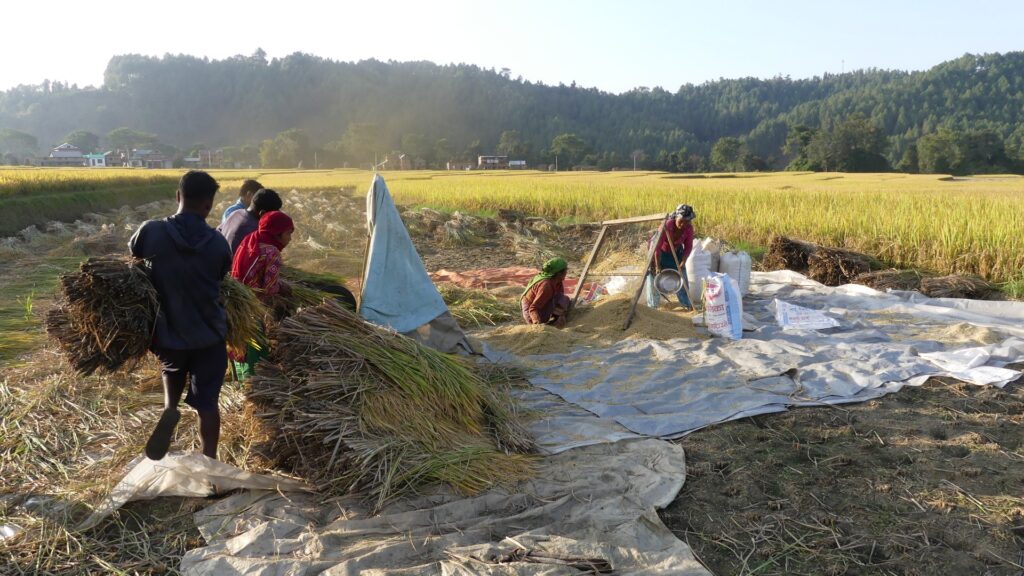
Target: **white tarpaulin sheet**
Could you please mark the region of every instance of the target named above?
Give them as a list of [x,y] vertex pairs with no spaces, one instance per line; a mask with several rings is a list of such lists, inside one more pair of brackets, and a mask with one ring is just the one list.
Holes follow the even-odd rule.
[[[919,385],[932,376],[950,376],[979,385],[1003,386],[1021,374],[1001,367],[1024,359],[1024,303],[924,299],[914,293],[883,293],[861,286],[826,287],[793,272],[753,274],[751,294],[744,301],[750,331],[739,342],[722,339],[653,341],[628,339],[606,349],[581,349],[571,353],[530,357],[529,364],[537,369],[530,382],[600,417],[639,435],[674,438],[712,424],[746,416],[784,410],[789,406],[804,406],[865,401],[899,390],[904,385]],[[827,314],[839,322],[837,327],[820,330],[782,329],[775,322],[775,298]]]
[[512,492],[495,489],[474,498],[456,498],[440,494],[397,503],[372,517],[357,503],[346,499],[324,504],[322,497],[248,492],[232,496],[196,514],[196,522],[209,546],[188,552],[181,562],[183,573],[196,576],[251,575],[459,575],[560,575],[609,573],[583,569],[612,569],[619,576],[662,575],[711,576],[694,558],[689,548],[665,527],[654,510],[672,502],[686,478],[683,450],[672,443],[650,439],[592,445],[545,458],[536,477]]

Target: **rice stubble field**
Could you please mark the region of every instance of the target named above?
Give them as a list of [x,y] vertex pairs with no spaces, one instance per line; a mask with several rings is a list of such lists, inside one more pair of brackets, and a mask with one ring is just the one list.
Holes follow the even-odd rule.
[[[689,474],[682,492],[661,518],[717,574],[1019,574],[1024,533],[1024,452],[1019,433],[1024,404],[1019,382],[998,390],[934,380],[922,387],[860,405],[802,409],[733,422],[699,431],[678,441],[687,452]],[[578,262],[597,229],[580,223],[604,218],[666,211],[683,201],[696,206],[698,231],[759,247],[774,232],[866,251],[883,243],[850,230],[891,228],[893,235],[920,239],[918,254],[935,254],[934,262],[913,264],[943,271],[941,251],[927,246],[945,233],[949,255],[960,246],[992,247],[989,262],[1009,267],[1019,246],[997,232],[1019,220],[1020,178],[952,182],[926,177],[781,174],[749,177],[691,178],[645,173],[574,174],[514,173],[477,174],[408,172],[385,175],[429,268],[536,264],[546,253],[566,253]],[[131,375],[75,377],[59,362],[39,329],[60,272],[72,269],[86,256],[123,251],[127,237],[142,220],[172,212],[173,202],[169,199],[136,207],[80,216],[77,222],[46,225],[0,244],[0,362],[0,476],[5,479],[0,501],[0,524],[17,525],[25,533],[0,543],[0,574],[175,573],[181,553],[202,544],[190,515],[207,501],[177,498],[130,505],[94,530],[76,534],[66,528],[117,481],[141,447],[160,408],[160,383],[151,361]],[[367,172],[215,172],[223,185],[216,214],[231,201],[242,178],[255,177],[281,192],[300,229],[284,257],[289,264],[351,278],[358,274],[364,233],[362,192],[370,183]],[[225,387],[223,460],[257,471],[272,467],[260,451],[260,432],[244,409],[240,388]],[[968,210],[998,223],[987,227],[964,224],[963,218],[935,218],[935,206],[952,205],[975,202]],[[194,416],[187,410],[174,442],[177,449],[196,448]],[[916,222],[902,224],[886,216],[886,195],[892,210],[918,216]],[[531,222],[506,222],[493,216],[509,209],[534,218]],[[470,234],[453,235],[443,224],[461,218]],[[824,222],[823,214],[858,213],[835,223]],[[997,281],[1011,279],[998,266],[988,276]],[[487,296],[512,301],[517,294],[495,291]],[[163,185],[165,198],[173,195],[173,185]]]

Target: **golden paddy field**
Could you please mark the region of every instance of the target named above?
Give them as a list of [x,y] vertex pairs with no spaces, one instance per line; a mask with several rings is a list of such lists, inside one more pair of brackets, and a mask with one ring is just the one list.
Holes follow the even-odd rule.
[[[699,235],[714,235],[747,247],[764,246],[773,234],[791,235],[824,244],[867,252],[893,266],[922,268],[944,273],[978,274],[996,282],[1020,279],[1024,263],[1024,178],[1017,176],[960,178],[932,175],[808,173],[764,173],[693,175],[640,172],[455,172],[408,171],[383,173],[398,203],[489,214],[505,208],[562,221],[589,221],[669,211],[681,202],[693,205],[698,215],[697,226]],[[58,169],[0,169],[0,198],[46,194],[50,191],[97,193],[107,187],[166,185],[182,171]],[[372,173],[358,170],[303,171],[213,170],[228,195],[246,178],[258,178],[265,186],[281,190],[365,190]]]

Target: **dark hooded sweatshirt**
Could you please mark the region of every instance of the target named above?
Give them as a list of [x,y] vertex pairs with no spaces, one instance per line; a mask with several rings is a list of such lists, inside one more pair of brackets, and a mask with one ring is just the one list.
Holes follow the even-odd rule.
[[152,282],[158,294],[161,309],[157,321],[154,346],[177,350],[189,350],[209,347],[224,342],[227,329],[226,313],[219,297],[220,282],[230,272],[231,254],[227,241],[196,214],[180,213],[161,220],[153,220],[143,223],[129,241],[129,248],[133,256],[146,259]]

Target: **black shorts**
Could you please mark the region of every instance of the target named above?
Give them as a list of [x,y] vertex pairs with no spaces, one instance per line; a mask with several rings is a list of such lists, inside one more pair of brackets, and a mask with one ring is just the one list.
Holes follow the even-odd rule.
[[222,343],[217,345],[201,349],[183,350],[174,350],[155,346],[153,351],[161,363],[161,370],[164,375],[183,374],[187,377],[188,389],[184,402],[198,411],[210,411],[217,408],[219,395],[223,384],[227,365],[227,355],[226,346]]

